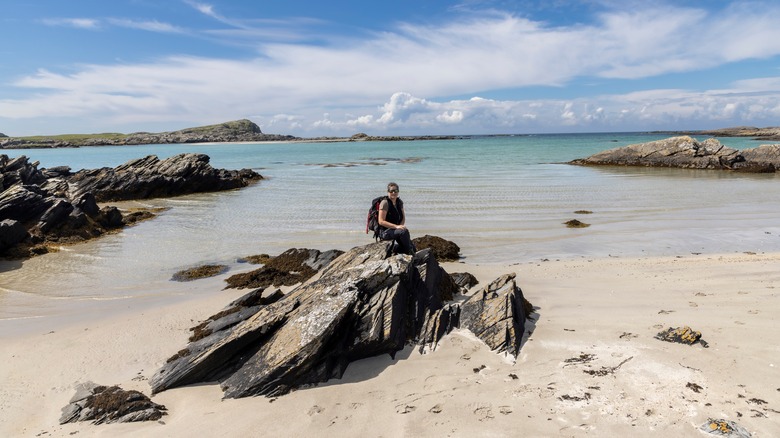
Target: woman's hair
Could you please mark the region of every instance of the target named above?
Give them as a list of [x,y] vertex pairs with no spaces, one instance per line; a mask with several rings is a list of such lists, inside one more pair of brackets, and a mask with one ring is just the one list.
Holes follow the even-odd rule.
[[399,188],[398,184],[394,183],[395,182],[391,182],[387,184],[387,190],[390,191],[393,187],[397,189],[399,189]]

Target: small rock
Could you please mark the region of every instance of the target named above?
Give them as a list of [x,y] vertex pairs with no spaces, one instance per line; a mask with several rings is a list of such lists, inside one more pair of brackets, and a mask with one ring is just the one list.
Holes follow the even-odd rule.
[[590,226],[590,224],[584,223],[576,219],[573,219],[563,223],[569,228],[585,228]]

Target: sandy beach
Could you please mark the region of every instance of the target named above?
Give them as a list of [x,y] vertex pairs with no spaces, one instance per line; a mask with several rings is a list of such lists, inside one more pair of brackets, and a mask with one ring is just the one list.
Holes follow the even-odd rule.
[[[246,291],[222,290],[224,276],[193,282],[193,298],[182,303],[138,311],[126,304],[114,315],[94,316],[57,328],[42,322],[39,328],[21,336],[0,335],[0,436],[375,436],[380,437],[501,436],[706,436],[697,429],[711,418],[734,421],[756,436],[780,436],[780,331],[776,330],[780,308],[780,253],[695,255],[657,258],[618,258],[559,260],[497,266],[443,263],[448,272],[472,272],[483,284],[506,272],[515,272],[526,297],[538,308],[529,335],[516,361],[493,353],[466,331],[449,334],[432,353],[422,354],[410,347],[396,355],[371,358],[351,364],[343,378],[271,399],[262,397],[225,401],[217,383],[170,389],[151,398],[169,411],[159,422],[98,425],[87,423],[59,425],[60,410],[73,397],[75,384],[88,381],[150,393],[148,380],[169,356],[185,346],[189,329]],[[700,331],[709,348],[670,343],[653,338],[661,330],[682,325]]]

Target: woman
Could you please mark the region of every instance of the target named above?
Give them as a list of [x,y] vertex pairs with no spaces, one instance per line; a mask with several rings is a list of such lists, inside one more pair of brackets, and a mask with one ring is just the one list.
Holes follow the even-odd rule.
[[403,201],[399,198],[399,187],[396,183],[392,182],[387,185],[388,196],[381,201],[378,213],[378,223],[380,227],[380,240],[392,240],[398,243],[400,253],[414,255],[415,249],[410,237],[409,231],[405,226],[405,213],[403,205]]

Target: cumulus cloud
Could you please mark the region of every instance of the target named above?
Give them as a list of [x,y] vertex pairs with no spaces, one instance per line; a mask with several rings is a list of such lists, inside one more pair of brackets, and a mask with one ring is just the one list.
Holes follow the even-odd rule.
[[[493,100],[480,98],[450,99],[445,96],[475,96],[495,90],[521,90],[535,86],[558,87],[583,77],[620,79],[624,81],[672,73],[696,71],[746,59],[766,58],[780,55],[780,29],[770,17],[780,17],[780,5],[764,2],[760,8],[737,3],[716,15],[701,9],[658,5],[604,11],[591,23],[556,27],[507,13],[473,14],[439,24],[401,24],[397,28],[365,38],[318,44],[256,42],[260,56],[246,60],[174,56],[146,64],[84,65],[69,73],[41,70],[13,82],[15,89],[35,91],[24,97],[0,99],[0,118],[20,121],[44,117],[88,117],[111,125],[165,121],[213,122],[252,115],[284,133],[305,134],[346,133],[358,126],[397,133],[429,131],[492,132],[550,131],[562,127],[573,130],[636,129],[673,129],[663,124],[689,124],[695,127],[714,121],[753,118],[759,121],[777,117],[779,78],[745,78],[716,90],[651,89],[637,92],[572,99]],[[261,29],[220,15],[210,4],[189,1],[190,6],[222,23],[229,23],[244,42],[252,35],[262,35]],[[113,24],[174,33],[178,28],[158,22],[117,21]],[[295,115],[295,119],[274,118],[276,114]],[[230,29],[220,35],[230,37]]]

